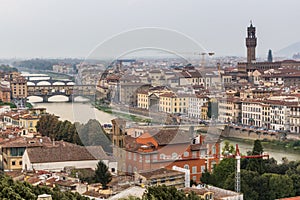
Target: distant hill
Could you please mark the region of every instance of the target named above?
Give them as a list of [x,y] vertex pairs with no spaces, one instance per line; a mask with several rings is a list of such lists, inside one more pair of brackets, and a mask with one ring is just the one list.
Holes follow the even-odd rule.
[[298,43],[294,43],[280,50],[275,53],[277,55],[275,56],[280,56],[292,58],[294,54],[296,54],[300,52],[300,42],[296,42]]

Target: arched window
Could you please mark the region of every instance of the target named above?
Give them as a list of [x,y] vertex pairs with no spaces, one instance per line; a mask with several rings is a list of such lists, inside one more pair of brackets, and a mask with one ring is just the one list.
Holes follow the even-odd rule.
[[216,148],[215,144],[212,148],[212,153],[213,155],[216,154]]
[[172,155],[172,159],[177,159],[178,155],[176,152],[173,152]]
[[163,160],[165,159],[165,154],[160,154],[160,159]]

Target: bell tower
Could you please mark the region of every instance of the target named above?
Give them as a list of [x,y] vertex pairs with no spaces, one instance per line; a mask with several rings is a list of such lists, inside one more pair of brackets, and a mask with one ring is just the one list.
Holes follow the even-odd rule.
[[247,29],[246,48],[247,46],[247,62],[250,63],[256,60],[256,47],[257,43],[256,32],[256,28],[252,25],[252,21],[251,20],[250,25]]

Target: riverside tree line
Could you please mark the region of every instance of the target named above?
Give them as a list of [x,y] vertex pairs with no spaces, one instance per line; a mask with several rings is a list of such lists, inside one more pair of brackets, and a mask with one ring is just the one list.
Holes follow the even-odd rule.
[[80,145],[89,146],[94,146],[101,145],[105,152],[112,153],[111,142],[108,135],[106,134],[101,125],[98,121],[94,119],[90,119],[86,124],[81,124],[77,122],[73,123],[67,120],[63,121],[59,120],[57,116],[49,114],[41,116],[38,122],[36,127],[38,131],[44,136],[50,137],[52,139],[57,141],[61,140],[72,143]]

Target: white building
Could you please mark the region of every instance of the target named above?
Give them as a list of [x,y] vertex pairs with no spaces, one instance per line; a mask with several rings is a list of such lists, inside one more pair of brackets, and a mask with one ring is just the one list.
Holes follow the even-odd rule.
[[290,106],[290,116],[289,120],[290,124],[290,132],[300,134],[300,106],[298,105],[296,106]]
[[22,159],[22,169],[26,171],[38,170],[57,171],[62,171],[66,167],[85,168],[89,168],[96,169],[97,163],[101,160],[108,166],[110,171],[113,173],[117,172],[117,161],[110,157],[106,155],[102,147],[98,146],[91,146],[85,147],[77,145],[73,145],[71,146],[67,145],[65,146],[61,145],[56,147],[50,146],[51,147],[31,148],[27,148],[24,153]]
[[249,99],[242,102],[242,123],[246,125],[262,127],[262,103],[258,101],[252,100]]
[[203,105],[207,102],[208,102],[208,98],[207,96],[199,95],[190,95],[189,99],[188,108],[188,115],[190,118],[201,119],[201,110]]

